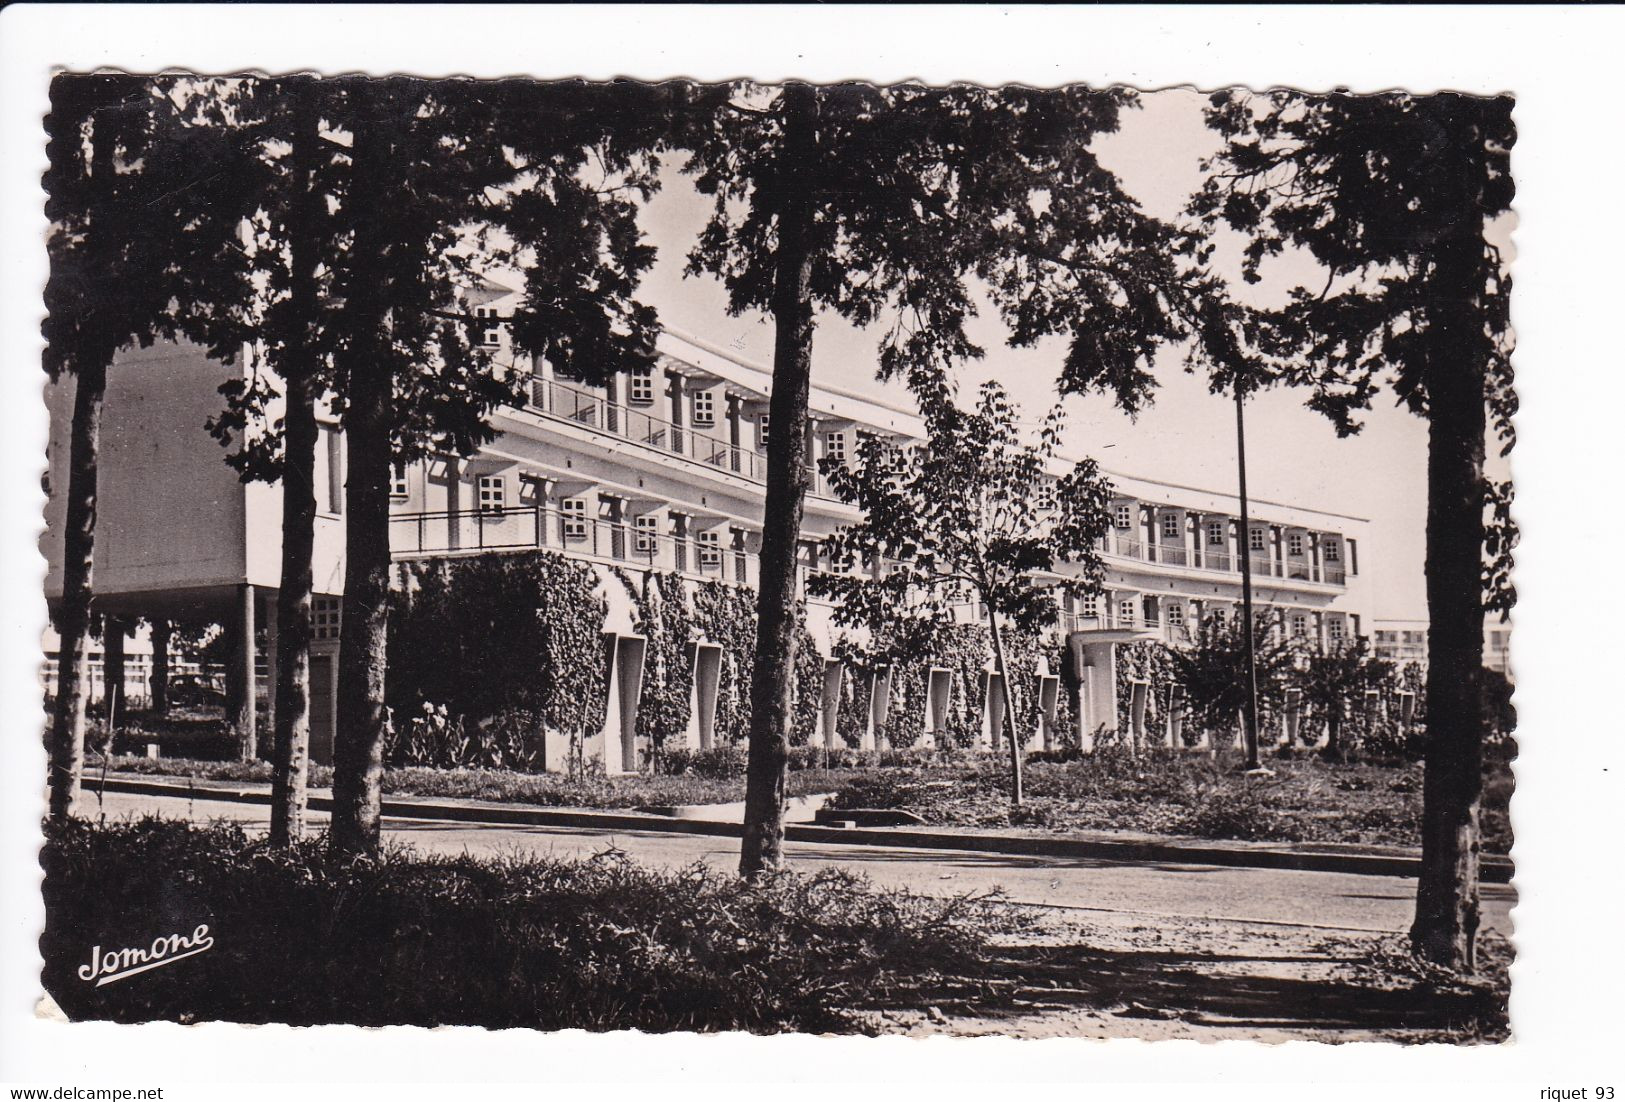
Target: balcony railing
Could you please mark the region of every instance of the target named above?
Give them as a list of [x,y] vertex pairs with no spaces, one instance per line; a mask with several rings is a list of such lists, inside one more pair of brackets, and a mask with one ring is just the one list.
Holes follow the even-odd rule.
[[700,539],[697,535],[678,537],[665,533],[641,531],[628,522],[586,518],[550,507],[520,507],[393,514],[390,519],[391,555],[406,556],[487,550],[548,549],[584,559],[637,566],[753,586],[759,582],[759,559],[755,553]]
[[[766,485],[766,456],[751,448],[734,445],[687,426],[653,416],[639,408],[613,402],[597,394],[553,380],[536,377],[530,381],[530,409],[579,425],[645,445],[652,449],[677,456]],[[813,466],[810,472],[809,492],[825,498],[832,496],[826,478]]]
[[531,406],[541,412],[740,475],[753,481],[766,482],[765,459],[754,451],[712,437],[687,426],[655,417],[639,409],[610,401],[603,397],[553,380],[533,378],[530,390]]
[[[1196,548],[1178,544],[1141,541],[1120,530],[1113,530],[1100,541],[1101,551],[1113,557],[1227,574],[1240,573],[1240,558],[1232,553],[1206,545]],[[1327,563],[1318,567],[1307,561],[1279,562],[1266,555],[1254,553],[1249,556],[1251,571],[1255,577],[1271,577],[1346,585],[1348,575],[1341,564]]]

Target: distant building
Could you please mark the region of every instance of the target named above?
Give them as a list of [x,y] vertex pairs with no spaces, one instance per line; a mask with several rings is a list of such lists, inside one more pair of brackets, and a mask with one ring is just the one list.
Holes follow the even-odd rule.
[[[1373,652],[1376,657],[1398,662],[1428,662],[1428,620],[1405,620],[1379,619],[1374,621]],[[1497,612],[1485,616],[1483,651],[1483,666],[1510,676],[1510,623],[1502,621]]]
[[[492,283],[471,294],[470,308],[489,321],[480,338],[509,369],[527,373],[528,402],[494,416],[495,440],[472,458],[441,456],[395,468],[390,544],[396,559],[493,554],[543,547],[606,568],[661,571],[754,587],[765,493],[770,371],[702,340],[669,330],[660,335],[658,365],[593,386],[555,377],[545,362],[513,357],[504,322],[519,296]],[[212,614],[245,639],[260,625],[273,652],[275,592],[279,582],[280,492],[273,486],[241,483],[202,424],[221,404],[216,388],[235,372],[193,348],[170,345],[123,354],[110,373],[104,422],[95,583],[97,608],[122,614]],[[1321,507],[1254,498],[1250,528],[1242,532],[1233,494],[1109,472],[1116,489],[1111,530],[1103,545],[1110,569],[1102,596],[1061,602],[1059,629],[1091,670],[1078,709],[1080,729],[1116,729],[1115,646],[1139,638],[1184,642],[1191,626],[1211,616],[1235,616],[1240,604],[1240,555],[1251,558],[1257,607],[1270,615],[1277,631],[1330,644],[1371,632],[1370,594],[1360,569],[1361,553],[1370,554],[1366,520]],[[344,440],[325,414],[317,453],[316,624],[312,672],[313,753],[322,761],[330,749],[342,593]],[[815,382],[805,446],[810,458],[846,461],[866,435],[908,441],[923,437],[923,424],[912,410]],[[830,569],[818,542],[859,516],[816,473],[804,509],[801,572]],[[50,486],[63,484],[70,391],[53,387]],[[48,596],[60,596],[60,499],[51,495]],[[809,627],[828,661],[834,633],[828,605],[809,604]],[[1225,463],[1214,479],[1228,485],[1232,473]]]

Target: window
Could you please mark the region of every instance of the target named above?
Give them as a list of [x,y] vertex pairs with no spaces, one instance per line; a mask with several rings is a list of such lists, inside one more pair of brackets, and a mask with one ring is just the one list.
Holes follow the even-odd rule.
[[764,449],[768,446],[769,438],[769,434],[770,418],[768,412],[762,412],[758,417],[758,447]]
[[1265,529],[1259,528],[1251,528],[1249,534],[1249,548],[1253,551],[1262,551],[1266,549],[1266,544],[1265,539],[1266,533]]
[[1177,604],[1167,606],[1166,613],[1166,619],[1169,626],[1174,627],[1183,626],[1185,618],[1184,606]]
[[715,567],[721,565],[722,555],[719,532],[714,529],[699,532],[697,539],[700,551],[700,562],[702,567],[709,566]]
[[1340,557],[1340,550],[1339,541],[1334,537],[1324,540],[1324,557],[1326,562],[1331,563],[1338,562]]
[[1088,618],[1099,617],[1099,599],[1097,594],[1086,594],[1081,598],[1080,607],[1081,615]]
[[313,597],[311,620],[312,638],[318,640],[339,638],[341,625],[341,603],[338,597],[317,595]]
[[480,343],[483,347],[494,348],[500,345],[501,324],[499,320],[500,316],[495,308],[477,307],[473,310],[476,318],[486,319],[487,324],[478,327],[480,338]]
[[654,513],[639,515],[635,520],[635,547],[638,552],[645,554],[652,554],[657,550],[658,528],[658,518]]
[[560,503],[560,511],[563,518],[565,538],[569,540],[584,540],[587,535],[586,502],[584,498],[577,497],[563,499]]
[[1225,546],[1225,526],[1223,521],[1212,521],[1207,523],[1207,543],[1211,546]]
[[1054,482],[1046,479],[1039,484],[1036,497],[1037,507],[1042,511],[1053,511],[1057,506],[1057,487]]
[[1301,556],[1304,552],[1304,541],[1302,535],[1297,533],[1291,533],[1288,537],[1288,554],[1294,556]]
[[1307,629],[1307,619],[1305,615],[1301,614],[1294,614],[1291,619],[1291,628],[1293,636],[1300,637],[1306,635]]
[[826,433],[825,450],[825,456],[835,462],[844,462],[846,457],[846,440],[844,431],[831,431]]
[[1119,504],[1114,507],[1115,521],[1115,527],[1121,530],[1129,530],[1132,526],[1132,507],[1128,504]]
[[390,487],[390,497],[397,499],[403,499],[409,496],[406,463],[397,461],[392,468]]
[[480,512],[501,512],[505,507],[505,497],[506,485],[504,477],[499,475],[483,475],[478,477],[478,504]]
[[654,394],[652,368],[636,368],[631,371],[629,376],[628,401],[634,404],[645,405],[653,404]]
[[1178,539],[1181,534],[1181,518],[1176,514],[1165,514],[1162,519],[1162,534],[1165,539]]
[[694,425],[710,426],[715,423],[715,396],[713,392],[706,390],[694,392],[693,399],[693,421]]
[[1344,628],[1341,619],[1333,618],[1328,620],[1327,625],[1327,631],[1329,639],[1334,642],[1341,642],[1344,636]]
[[1136,602],[1130,599],[1120,601],[1118,607],[1119,622],[1124,625],[1132,625],[1137,621],[1136,610]]

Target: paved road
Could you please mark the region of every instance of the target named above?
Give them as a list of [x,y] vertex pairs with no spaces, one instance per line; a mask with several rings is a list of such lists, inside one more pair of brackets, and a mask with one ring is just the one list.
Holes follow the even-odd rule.
[[[1414,907],[1415,882],[1407,878],[1316,872],[1015,856],[968,852],[791,842],[785,847],[790,866],[805,869],[836,865],[867,874],[875,883],[933,894],[956,894],[1002,887],[1011,900],[1077,909],[1096,921],[1129,923],[1147,915],[1170,915],[1380,931],[1400,931],[1409,927]],[[615,845],[648,864],[678,867],[701,861],[726,869],[736,866],[738,840],[711,836],[526,826],[502,826],[386,818],[385,835],[426,852],[479,855],[520,852],[580,858]],[[108,793],[104,810],[110,819],[151,813],[200,821],[224,819],[262,827],[269,821],[267,805]],[[1484,927],[1510,937],[1513,927],[1508,913],[1517,898],[1509,885],[1484,885]],[[325,813],[312,813],[312,824],[325,822]]]

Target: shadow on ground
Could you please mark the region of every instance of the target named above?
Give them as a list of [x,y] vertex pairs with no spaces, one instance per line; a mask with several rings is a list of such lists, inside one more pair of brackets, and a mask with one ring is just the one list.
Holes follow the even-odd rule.
[[[939,976],[892,991],[875,1009],[935,1008],[945,1019],[974,1018],[989,1032],[998,1032],[998,1022],[1045,1017],[1055,1021],[1058,1033],[1073,1032],[1070,1011],[1119,1019],[1152,1019],[1245,1032],[1252,1030],[1337,1040],[1340,1034],[1389,1037],[1396,1040],[1472,1042],[1504,1040],[1508,1035],[1506,969],[1510,953],[1504,941],[1487,946],[1481,978],[1470,980],[1429,979],[1399,961],[1398,939],[1329,939],[1317,945],[1292,944],[1289,951],[1206,953],[1177,950],[1102,950],[1081,945],[1009,947],[987,958],[977,975]],[[1106,1032],[1140,1035],[1128,1020]]]

